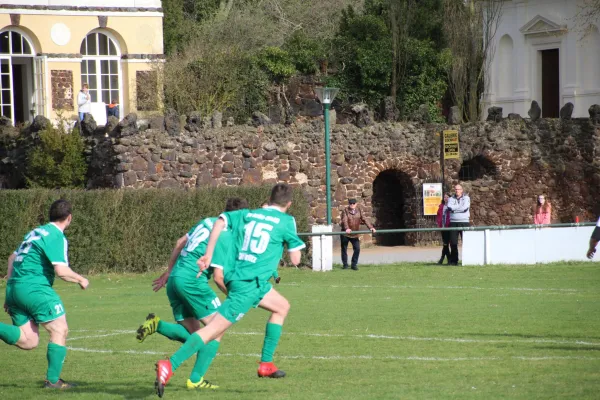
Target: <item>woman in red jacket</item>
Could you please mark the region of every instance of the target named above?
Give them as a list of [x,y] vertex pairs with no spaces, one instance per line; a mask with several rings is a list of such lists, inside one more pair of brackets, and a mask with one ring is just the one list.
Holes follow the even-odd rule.
[[[437,225],[441,228],[450,226],[450,211],[446,205],[450,196],[447,192],[438,208],[437,215]],[[441,265],[446,257],[450,260],[449,256],[450,254],[449,245],[450,235],[450,231],[441,231],[443,246],[442,254],[441,258],[437,263]]]

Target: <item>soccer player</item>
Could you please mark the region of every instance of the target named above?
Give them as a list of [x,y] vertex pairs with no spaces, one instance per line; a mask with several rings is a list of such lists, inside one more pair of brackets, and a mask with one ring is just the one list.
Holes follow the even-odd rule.
[[208,351],[210,342],[221,335],[251,309],[257,305],[272,313],[267,324],[261,361],[258,371],[260,377],[280,377],[284,375],[272,362],[274,353],[281,335],[282,327],[290,307],[289,302],[268,283],[278,265],[284,244],[286,244],[293,264],[298,265],[301,259],[301,251],[306,245],[297,237],[295,219],[286,213],[292,202],[292,188],[285,184],[277,184],[272,190],[268,208],[252,210],[241,210],[223,213],[215,223],[209,239],[205,255],[198,260],[199,268],[203,270],[210,266],[217,241],[224,228],[231,229],[237,254],[237,260],[231,273],[226,275],[228,295],[211,321],[203,328],[190,335],[183,346],[169,360],[159,360],[156,365],[157,376],[155,386],[159,397],[163,396],[165,386],[173,375],[174,371],[186,360],[196,353],[202,354]]
[[68,330],[65,308],[60,298],[52,287],[56,275],[68,282],[77,283],[83,290],[88,287],[89,281],[70,269],[68,259],[68,242],[63,232],[72,222],[72,208],[67,200],[57,200],[51,205],[49,213],[50,223],[39,227],[28,233],[19,247],[8,259],[8,280],[4,310],[10,314],[13,325],[0,323],[0,339],[6,343],[27,350],[35,349],[39,343],[39,327],[40,323],[48,332],[51,338],[47,348],[48,366],[44,388],[66,389],[76,386],[60,379],[61,373],[67,350],[65,346]]
[[[176,323],[169,323],[162,320],[153,313],[148,315],[145,322],[138,328],[136,337],[141,344],[148,336],[156,332],[172,340],[185,342],[191,333],[197,331],[200,327],[199,321],[206,325],[221,304],[219,299],[208,283],[214,270],[216,284],[223,290],[225,286],[223,282],[223,265],[214,265],[207,269],[197,278],[198,270],[196,262],[205,252],[210,233],[217,217],[202,219],[185,235],[179,238],[171,254],[168,269],[160,277],[153,281],[153,290],[156,292],[166,285],[167,294]],[[197,357],[196,363],[186,384],[188,389],[217,389],[218,387],[203,378],[216,354],[222,337],[218,336],[207,345],[207,350]],[[238,198],[229,198],[226,203],[225,212],[248,208],[247,200]]]
[[592,234],[590,239],[589,248],[586,255],[588,259],[593,259],[594,256],[596,251],[596,247],[598,243],[600,240],[600,217],[597,222],[596,226]]

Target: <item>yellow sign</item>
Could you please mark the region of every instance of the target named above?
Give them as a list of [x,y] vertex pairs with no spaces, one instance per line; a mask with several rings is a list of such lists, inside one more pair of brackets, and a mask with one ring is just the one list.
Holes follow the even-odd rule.
[[443,143],[444,159],[459,159],[459,136],[457,130],[443,130]]
[[423,183],[423,199],[424,215],[437,215],[438,209],[443,197],[442,188],[442,183]]

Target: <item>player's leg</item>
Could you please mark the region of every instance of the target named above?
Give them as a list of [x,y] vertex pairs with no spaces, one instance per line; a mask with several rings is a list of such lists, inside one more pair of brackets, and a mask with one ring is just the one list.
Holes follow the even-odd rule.
[[283,324],[291,306],[286,298],[276,291],[272,287],[259,303],[259,307],[271,312],[271,315],[266,326],[265,337],[261,357],[261,362],[258,371],[258,377],[264,377],[281,378],[285,376],[285,372],[278,369],[273,363],[273,356],[281,336]]
[[[214,317],[218,308],[221,304],[220,300],[213,290],[208,284],[208,282],[195,280],[187,285],[185,289],[186,296],[184,301],[187,307],[191,310],[197,320],[198,327],[190,332],[199,330],[199,320],[205,327]],[[204,380],[204,376],[215,357],[219,348],[221,335],[219,337],[208,342],[202,352],[198,352],[195,364],[186,385],[188,389],[217,389],[218,386]]]
[[11,325],[0,323],[0,339],[10,345],[14,345],[19,348],[25,350],[30,350],[36,348],[39,343],[39,329],[37,324],[32,321],[29,320],[20,326],[14,325],[16,324]]
[[162,397],[164,392],[164,388],[178,367],[184,362],[196,353],[205,351],[206,344],[222,335],[232,324],[229,320],[217,313],[215,316],[207,325],[191,335],[175,354],[167,360],[159,360],[156,365],[157,378],[155,382],[155,386],[158,396]]
[[198,352],[201,354],[206,351],[207,344],[212,341],[223,335],[227,329],[242,318],[248,310],[258,303],[262,296],[260,290],[255,281],[234,281],[229,283],[228,287],[230,290],[227,298],[219,308],[217,312],[207,325],[191,335],[184,345],[168,360],[161,360],[156,363],[157,373],[157,377],[155,383],[157,393],[161,398],[164,392],[164,387],[173,375],[173,373],[183,362]]
[[46,388],[52,388],[65,389],[75,386],[72,384],[66,383],[60,378],[67,351],[66,344],[66,340],[68,333],[68,327],[66,319],[66,315],[63,315],[51,321],[42,323],[42,325],[50,335],[50,341],[48,345],[47,352],[48,367],[45,385]]
[[[12,320],[12,325],[0,323],[0,340],[1,340],[10,345],[14,345],[20,348],[27,350],[37,346],[37,340],[34,347],[32,342],[30,342],[33,338],[33,331],[31,330],[32,335],[26,336],[29,331],[28,327],[31,319],[24,310],[20,307],[14,296],[15,290],[15,285],[9,284],[6,289],[6,296],[4,306],[6,312],[8,312]],[[34,323],[35,329],[37,335],[37,327]],[[39,336],[35,338],[39,340]]]
[[[204,379],[205,375],[217,354],[223,334],[207,343],[204,351],[197,353],[196,361],[186,385],[188,389],[216,389],[220,387]],[[201,319],[202,324],[206,326],[216,314],[216,312],[209,316]]]
[[[182,284],[181,280],[173,276],[168,282],[166,288],[167,294],[172,310],[174,318],[177,323],[170,323],[163,320],[153,313],[149,314],[144,322],[136,332],[136,338],[141,343],[149,336],[156,332],[172,340],[184,343],[188,338],[190,333],[200,329],[191,310],[186,307],[180,288]],[[188,326],[194,330],[188,330]],[[181,321],[188,321],[184,323]]]

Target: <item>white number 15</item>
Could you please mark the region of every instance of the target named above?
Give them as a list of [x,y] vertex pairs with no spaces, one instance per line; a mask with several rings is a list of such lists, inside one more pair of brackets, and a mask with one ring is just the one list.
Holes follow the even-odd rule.
[[242,251],[249,251],[255,254],[261,254],[265,252],[268,246],[270,239],[270,234],[269,232],[273,230],[273,226],[268,224],[262,223],[256,221],[252,221],[245,225],[245,235],[242,247]]

